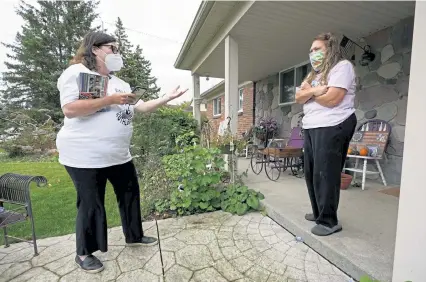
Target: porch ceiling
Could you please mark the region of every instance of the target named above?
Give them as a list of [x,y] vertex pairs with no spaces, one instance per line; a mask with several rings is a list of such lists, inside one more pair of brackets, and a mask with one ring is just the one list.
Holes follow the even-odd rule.
[[[415,1],[402,1],[398,2],[392,1],[379,2],[365,1],[356,2],[352,1],[344,2],[332,1],[328,2],[284,1],[256,1],[231,30],[229,34],[239,43],[239,81],[256,81],[277,72],[308,60],[308,51],[313,37],[319,33],[329,31],[339,34],[343,34],[354,40],[367,36],[384,28],[394,25],[400,20],[414,15]],[[208,75],[219,78],[224,78],[224,42],[221,42],[217,47],[197,69],[192,71],[203,76]]]

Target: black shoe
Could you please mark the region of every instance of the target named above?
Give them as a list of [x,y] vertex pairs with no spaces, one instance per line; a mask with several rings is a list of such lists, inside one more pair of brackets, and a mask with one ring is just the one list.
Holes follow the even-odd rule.
[[316,220],[313,214],[306,214],[305,217],[306,220],[311,221],[315,221]]
[[140,241],[136,242],[126,243],[126,245],[130,247],[137,246],[152,246],[157,244],[158,243],[157,239],[152,237],[148,237],[144,236]]
[[89,255],[82,261],[78,255],[77,255],[75,259],[75,262],[80,268],[86,272],[91,273],[96,273],[101,272],[104,268],[104,266],[100,260],[96,257],[92,255]]

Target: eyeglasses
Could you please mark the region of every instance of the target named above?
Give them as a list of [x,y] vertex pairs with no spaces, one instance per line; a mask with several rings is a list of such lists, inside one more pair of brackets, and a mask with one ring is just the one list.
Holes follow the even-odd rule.
[[110,47],[111,51],[115,54],[117,54],[119,52],[119,48],[116,46],[114,45],[106,44],[104,45],[100,45],[103,46]]

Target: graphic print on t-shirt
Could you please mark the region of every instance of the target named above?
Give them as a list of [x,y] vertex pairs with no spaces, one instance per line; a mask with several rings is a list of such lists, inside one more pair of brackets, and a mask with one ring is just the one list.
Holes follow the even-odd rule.
[[[117,120],[124,125],[127,126],[130,124],[133,118],[133,113],[130,109],[130,105],[126,105],[126,109],[122,110],[116,114]],[[124,93],[126,92],[120,89],[116,88],[115,88],[115,93]]]

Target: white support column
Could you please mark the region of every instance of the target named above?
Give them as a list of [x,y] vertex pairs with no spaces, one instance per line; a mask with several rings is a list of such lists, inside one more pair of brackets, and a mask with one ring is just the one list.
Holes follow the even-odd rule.
[[[238,87],[238,44],[232,37],[228,35],[225,39],[225,119],[230,118],[230,128],[232,135],[236,135],[238,127],[238,106],[239,102]],[[238,158],[234,157],[234,163],[233,167],[235,174],[237,171],[237,159]],[[231,181],[235,180],[234,179],[234,175],[231,170]],[[227,163],[228,165],[228,159],[226,159]],[[227,165],[227,166],[229,170],[229,166]]]
[[412,281],[425,281],[426,277],[426,221],[423,219],[426,214],[426,185],[424,177],[426,165],[426,152],[423,148],[425,144],[426,136],[424,129],[421,125],[426,119],[426,110],[425,112],[426,100],[424,78],[426,58],[426,40],[423,38],[426,33],[426,2],[420,1],[416,1],[413,41],[412,47],[410,76],[405,133],[404,150],[401,181],[399,205],[393,273],[393,282]]
[[239,101],[238,92],[238,46],[236,41],[231,37],[227,36],[225,40],[225,118],[231,118],[230,126],[232,134],[236,134],[238,125],[238,105]]
[[201,121],[200,102],[201,104],[200,95],[200,79],[198,74],[194,74],[192,75],[193,85],[193,116],[197,121],[199,126],[201,125]]

